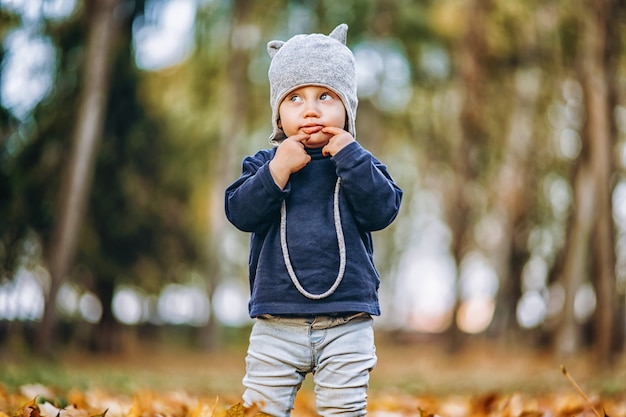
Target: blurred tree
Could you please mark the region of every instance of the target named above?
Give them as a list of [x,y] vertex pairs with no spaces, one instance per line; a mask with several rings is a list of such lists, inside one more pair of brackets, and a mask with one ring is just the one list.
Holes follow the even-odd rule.
[[512,107],[508,130],[499,168],[491,184],[490,208],[486,216],[487,221],[495,222],[497,229],[495,238],[478,243],[490,255],[499,279],[499,290],[496,302],[496,309],[491,328],[500,337],[516,327],[516,305],[521,295],[521,269],[527,257],[525,249],[518,244],[528,221],[530,205],[530,183],[532,179],[530,157],[534,145],[534,119],[537,112],[537,104],[541,82],[539,69],[531,68],[519,68],[513,73],[515,102]]
[[596,185],[596,203],[597,217],[592,241],[595,249],[592,254],[597,273],[593,275],[597,296],[597,307],[594,317],[594,326],[593,345],[598,362],[608,368],[614,364],[616,347],[623,344],[622,336],[625,320],[624,315],[618,316],[624,297],[618,297],[615,267],[615,230],[611,200],[614,188],[615,162],[612,157],[616,142],[616,131],[612,117],[615,100],[613,88],[616,84],[615,73],[619,18],[624,7],[624,2],[606,1],[588,2],[590,18],[586,20],[586,31],[590,34],[584,38],[582,49],[583,60],[581,69],[582,83],[588,110],[586,133],[592,137],[592,167]]
[[578,10],[584,35],[580,37],[579,72],[584,94],[587,117],[585,126],[582,154],[577,166],[574,181],[575,205],[561,277],[565,288],[565,306],[561,323],[556,336],[556,348],[559,353],[564,354],[576,352],[581,348],[581,329],[575,318],[575,296],[582,284],[588,280],[595,281],[597,300],[593,341],[599,363],[609,366],[613,358],[615,328],[623,327],[624,317],[616,318],[618,302],[616,288],[614,240],[614,226],[611,207],[612,181],[614,166],[611,156],[615,141],[611,120],[613,101],[611,87],[616,83],[613,79],[616,49],[613,41],[616,21],[614,16],[619,16],[619,4],[611,1],[592,1],[581,4]]
[[93,167],[98,143],[102,135],[109,84],[109,73],[111,65],[110,54],[117,30],[113,12],[119,0],[100,0],[86,3],[89,31],[86,46],[84,74],[82,90],[78,103],[72,142],[73,146],[65,171],[60,196],[60,206],[49,246],[48,263],[51,281],[47,294],[43,318],[38,336],[37,347],[40,352],[49,353],[51,348],[57,322],[56,301],[58,290],[68,274],[75,255],[79,233],[87,204],[93,173]]
[[[240,163],[236,150],[249,134],[250,121],[254,112],[252,106],[254,101],[250,99],[248,76],[253,47],[257,46],[257,34],[260,30],[257,25],[263,25],[258,18],[268,6],[268,4],[261,5],[249,0],[237,0],[232,3],[230,23],[225,44],[221,54],[225,63],[223,67],[226,71],[222,75],[215,104],[219,105],[222,116],[218,127],[219,137],[217,145],[218,152],[212,155],[209,171],[210,215],[208,252],[210,259],[209,279],[211,283],[210,287],[214,290],[222,280],[226,270],[219,260],[224,256],[223,238],[227,225],[223,210],[223,192],[232,180],[231,174]],[[211,347],[215,347],[219,341],[213,339],[212,343],[204,343]],[[212,325],[218,326],[213,320]]]
[[[486,44],[484,28],[489,2],[485,0],[471,0],[466,3],[464,11],[465,19],[461,37],[454,47],[453,56],[461,91],[461,105],[459,117],[459,136],[451,161],[454,171],[454,181],[446,202],[448,213],[448,223],[452,233],[451,252],[458,266],[472,246],[471,224],[478,218],[477,207],[473,199],[472,191],[480,173],[485,167],[482,153],[486,150],[486,129],[484,124],[485,94],[487,70],[485,58]],[[452,351],[460,347],[460,331],[457,326],[457,322],[453,320],[449,330]],[[458,303],[453,312],[453,318],[457,315]]]
[[[0,105],[0,278],[11,276],[15,269],[15,264],[19,256],[19,243],[26,233],[27,228],[24,222],[18,220],[21,216],[23,208],[16,204],[20,190],[13,177],[14,171],[16,167],[10,142],[21,135],[20,128],[22,124],[6,107]],[[0,9],[0,39],[5,39],[7,33],[19,26],[20,22],[17,16],[3,9]],[[6,45],[2,44],[0,50],[0,63],[4,65],[6,56]],[[0,85],[4,79],[4,72],[0,70]]]
[[551,5],[496,1],[491,6],[487,24],[488,67],[492,68],[490,79],[499,79],[498,83],[489,82],[489,100],[492,104],[486,107],[489,135],[487,160],[491,163],[483,168],[487,191],[486,209],[476,226],[477,246],[488,255],[499,280],[499,288],[489,334],[496,337],[518,336],[520,328],[517,322],[517,305],[524,293],[523,271],[534,251],[527,243],[532,228],[540,224],[545,216],[538,208],[541,203],[541,196],[536,186],[544,175],[548,150],[543,139],[545,132],[541,127],[542,117],[550,100],[550,87],[553,81],[548,68],[557,67],[553,54],[556,25],[541,24],[541,15],[555,15]]
[[[192,191],[184,158],[201,155],[196,147],[189,150],[184,141],[173,140],[161,129],[154,116],[145,111],[147,104],[141,100],[141,76],[134,64],[131,43],[131,25],[133,18],[143,12],[144,2],[122,1],[113,12],[113,3],[103,3],[108,9],[94,3],[80,9],[74,18],[62,24],[50,24],[45,28],[60,49],[56,87],[50,97],[36,108],[32,117],[22,124],[21,130],[30,123],[34,126],[23,141],[25,147],[11,156],[4,154],[9,196],[4,219],[13,219],[1,230],[8,257],[2,256],[3,263],[22,255],[21,243],[31,230],[51,245],[45,249],[56,271],[62,266],[64,271],[56,276],[47,307],[57,316],[54,293],[64,281],[80,285],[82,291],[88,290],[98,295],[102,305],[102,316],[95,330],[83,336],[91,347],[107,350],[120,348],[120,325],[112,316],[111,301],[117,284],[132,284],[142,288],[149,294],[158,294],[165,281],[185,281],[197,264],[202,262],[195,219],[187,214],[197,208],[187,206]],[[74,214],[66,210],[64,225],[75,227],[73,231],[53,222],[62,206],[55,206],[54,201],[60,201],[61,177],[56,173],[68,168],[65,149],[70,147],[67,128],[77,123],[74,136],[95,141],[93,129],[99,130],[105,140],[74,159],[82,169],[77,180],[85,194],[80,198],[77,192],[72,192]],[[59,319],[48,312],[41,324],[51,333],[38,332],[38,348],[47,351],[64,338],[54,324]],[[104,33],[107,42],[89,50],[84,33],[108,23],[115,26],[115,33]],[[90,65],[107,65],[108,69],[101,68],[95,80],[87,69]],[[63,258],[59,256],[60,245],[57,241],[60,235],[65,235]],[[82,101],[77,99],[81,85],[96,91],[84,92]],[[77,212],[81,198],[84,212],[80,219]],[[88,110],[103,112],[98,116],[84,113]],[[57,224],[55,238],[50,235],[53,224]],[[102,80],[107,71],[112,71],[111,79]],[[74,327],[76,318],[69,318],[70,330]],[[98,25],[88,24],[90,18],[96,18]],[[93,158],[90,168],[88,158]],[[70,186],[66,183],[66,195]],[[65,257],[63,265],[58,262]]]
[[15,263],[18,257],[18,242],[25,233],[25,226],[16,220],[19,214],[16,210],[16,206],[15,201],[17,197],[16,184],[12,179],[13,163],[12,158],[8,155],[6,143],[9,137],[16,134],[19,123],[5,108],[0,108],[0,157],[0,214],[0,252],[0,277],[6,276],[10,276],[15,269]]
[[[125,285],[140,288],[143,293],[156,299],[167,283],[189,284],[197,273],[202,279],[208,274],[204,243],[207,231],[204,223],[198,222],[197,207],[194,203],[194,188],[206,159],[214,153],[209,145],[211,137],[200,137],[184,130],[181,125],[196,130],[200,127],[186,123],[198,109],[182,107],[183,112],[176,121],[178,129],[173,131],[155,110],[150,95],[146,93],[146,81],[152,74],[136,67],[133,52],[132,25],[145,14],[150,13],[144,2],[127,2],[127,11],[114,52],[114,61],[104,136],[98,158],[86,227],[82,235],[83,246],[79,260],[92,269],[96,279],[96,289],[103,303],[103,316],[94,335],[94,347],[100,350],[118,350],[124,348],[120,324],[114,317],[111,307],[114,293],[118,286]],[[185,63],[162,69],[169,82],[173,81],[172,74],[185,74]],[[180,109],[187,91],[182,90],[182,97],[168,97],[167,110]],[[194,344],[198,343],[197,338],[214,337],[213,333],[206,334],[205,329],[199,329],[190,332]],[[164,91],[163,84],[154,88],[159,92]],[[149,319],[143,315],[142,321]]]

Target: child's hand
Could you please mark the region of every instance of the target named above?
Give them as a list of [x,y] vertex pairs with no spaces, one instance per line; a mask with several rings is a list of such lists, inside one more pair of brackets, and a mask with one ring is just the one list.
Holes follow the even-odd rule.
[[343,129],[336,127],[325,127],[320,131],[333,135],[329,140],[328,144],[323,147],[322,152],[324,156],[333,156],[346,146],[355,140],[351,134]]
[[305,151],[305,147],[303,141],[307,140],[310,136],[305,134],[297,134],[286,139],[279,145],[275,155],[269,165],[270,172],[276,184],[282,189],[285,187],[291,174],[300,170],[310,162],[311,158],[309,154]]

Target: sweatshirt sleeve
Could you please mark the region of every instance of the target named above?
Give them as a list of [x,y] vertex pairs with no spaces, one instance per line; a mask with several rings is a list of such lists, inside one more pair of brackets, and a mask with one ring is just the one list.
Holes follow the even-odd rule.
[[341,188],[351,205],[355,217],[361,228],[371,231],[381,230],[391,224],[398,214],[402,197],[402,191],[395,183],[385,166],[357,142],[353,142],[336,154],[332,159],[336,166],[337,174],[341,179]]
[[273,151],[263,150],[252,156],[246,157],[242,164],[242,176],[225,190],[225,212],[228,219],[235,227],[246,232],[262,232],[268,224],[278,215],[281,203],[289,192],[289,184],[283,191],[276,185],[269,170],[269,163],[273,156]]

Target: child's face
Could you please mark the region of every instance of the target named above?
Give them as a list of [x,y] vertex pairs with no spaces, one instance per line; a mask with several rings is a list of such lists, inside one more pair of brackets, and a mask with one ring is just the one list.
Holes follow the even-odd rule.
[[325,127],[338,127],[344,129],[346,121],[346,113],[343,103],[337,94],[325,87],[311,85],[301,87],[290,92],[281,103],[278,110],[279,114],[279,125],[287,137],[299,134],[309,135],[311,137],[303,141],[304,145],[309,148],[320,148],[326,146],[333,135],[320,131]]

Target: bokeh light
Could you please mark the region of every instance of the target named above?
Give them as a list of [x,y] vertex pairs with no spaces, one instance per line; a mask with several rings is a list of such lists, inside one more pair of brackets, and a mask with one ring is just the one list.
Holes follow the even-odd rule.
[[249,292],[245,286],[234,280],[228,280],[220,284],[216,289],[212,298],[213,302],[214,311],[217,318],[223,325],[234,327],[240,327],[250,323],[247,306],[248,302]]

